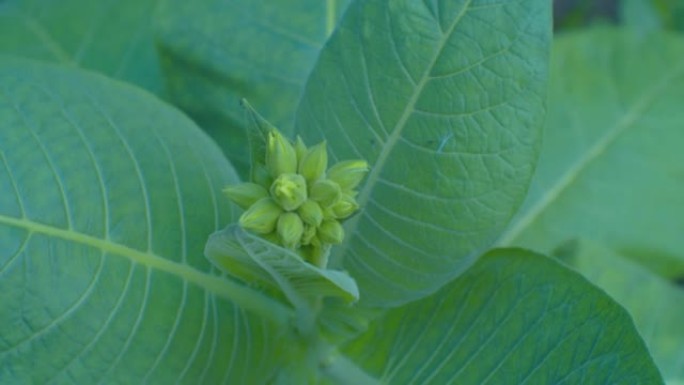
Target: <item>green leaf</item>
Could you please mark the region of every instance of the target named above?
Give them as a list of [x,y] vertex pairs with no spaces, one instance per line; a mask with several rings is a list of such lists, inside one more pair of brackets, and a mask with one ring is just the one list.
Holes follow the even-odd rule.
[[655,360],[668,383],[684,382],[684,329],[682,325],[684,310],[681,306],[684,301],[684,289],[654,274],[635,263],[598,244],[586,241],[568,243],[559,252],[559,256],[582,273],[593,283],[602,288],[629,311]]
[[162,93],[162,84],[157,55],[155,51],[151,27],[152,14],[159,0],[129,0],[107,1],[67,0],[54,1],[40,0],[0,0],[0,54],[10,54],[35,59],[91,69],[119,79],[134,83],[156,93]]
[[684,30],[684,4],[678,0],[623,0],[621,8],[621,18],[623,23],[640,31],[652,31],[656,29],[665,29],[681,31]]
[[659,373],[627,313],[603,292],[592,285],[578,274],[543,256],[519,249],[501,249],[486,254],[471,269],[433,295],[403,307],[391,310],[372,324],[368,332],[344,348],[343,352],[361,368],[384,384],[476,384],[480,385],[497,384],[517,385],[528,384],[595,384],[654,385],[663,383]]
[[319,268],[303,260],[300,256],[289,250],[274,244],[258,236],[245,231],[239,225],[234,224],[212,235],[207,243],[205,253],[210,260],[221,270],[246,282],[260,285],[268,289],[282,292],[295,307],[306,307],[315,299],[321,296],[328,296],[341,298],[349,302],[358,300],[359,296],[358,289],[354,280],[346,272]]
[[620,14],[622,23],[631,27],[641,32],[649,32],[663,28],[663,21],[657,10],[653,0],[622,0],[621,5]]
[[158,38],[164,71],[171,100],[187,112],[219,143],[244,178],[249,170],[249,153],[245,145],[247,141],[244,114],[238,103],[241,98],[247,98],[261,114],[283,132],[289,134],[292,129],[294,112],[304,84],[321,48],[334,28],[337,20],[347,6],[348,0],[280,0],[276,2],[269,0],[205,0],[201,1],[165,0],[158,14]]
[[79,70],[54,67],[23,60],[0,58],[0,257],[0,384],[78,383],[169,384],[261,383],[276,373],[286,341],[268,318],[255,316],[245,309],[259,311],[285,323],[290,315],[278,303],[220,276],[202,254],[207,236],[235,218],[228,202],[220,197],[219,190],[238,179],[216,145],[187,118],[146,92]]
[[540,146],[551,22],[549,1],[441,1],[421,2],[401,0],[389,2],[361,1],[353,3],[322,54],[310,78],[297,113],[297,131],[310,142],[326,138],[330,146],[330,157],[336,160],[363,158],[371,163],[371,171],[357,198],[363,212],[347,222],[347,239],[333,254],[333,263],[343,265],[359,283],[362,303],[371,306],[392,306],[427,295],[471,265],[475,257],[499,234],[524,198]]
[[568,239],[583,238],[600,242],[648,265],[668,266],[672,260],[684,260],[682,230],[684,226],[684,165],[681,154],[684,144],[684,112],[679,101],[684,99],[684,39],[678,35],[659,33],[640,38],[629,31],[610,28],[596,28],[585,32],[568,34],[558,39],[555,44],[548,117],[544,145],[531,190],[523,209],[500,241],[500,245],[519,245],[547,252]]

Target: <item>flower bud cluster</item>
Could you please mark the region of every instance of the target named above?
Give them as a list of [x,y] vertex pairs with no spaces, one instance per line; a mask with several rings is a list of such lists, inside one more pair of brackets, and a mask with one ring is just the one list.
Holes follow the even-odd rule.
[[355,198],[357,194],[355,190],[369,170],[367,162],[360,160],[343,161],[329,168],[325,141],[308,148],[298,136],[296,143],[290,142],[275,129],[268,132],[264,163],[256,166],[255,180],[226,188],[224,192],[234,203],[246,210],[240,218],[239,223],[244,228],[258,234],[284,247],[294,250],[310,262],[319,266],[325,266],[330,246],[341,243],[344,237],[344,230],[341,223],[360,208]]

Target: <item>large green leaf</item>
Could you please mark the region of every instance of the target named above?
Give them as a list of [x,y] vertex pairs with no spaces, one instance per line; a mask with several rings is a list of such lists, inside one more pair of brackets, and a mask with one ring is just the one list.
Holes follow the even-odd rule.
[[684,383],[684,328],[681,323],[684,318],[684,309],[681,305],[684,301],[684,289],[658,276],[629,260],[600,245],[585,241],[568,243],[559,252],[559,256],[576,268],[595,284],[603,288],[615,299],[629,310],[641,334],[654,357],[668,384]]
[[[235,218],[229,206],[216,192],[238,178],[215,144],[183,115],[148,94],[96,75],[3,57],[0,61],[0,304],[0,384],[185,383],[189,384],[258,383],[275,374],[282,345],[270,320],[245,312],[247,307],[283,318],[288,316],[277,304],[220,276],[202,254],[207,236]],[[235,298],[246,307],[236,306],[230,299]]]
[[563,241],[580,237],[601,242],[631,257],[648,256],[647,264],[653,265],[666,272],[669,260],[683,260],[684,198],[684,158],[681,153],[684,142],[684,112],[679,101],[684,100],[684,40],[681,36],[662,33],[642,37],[624,30],[609,28],[598,28],[586,32],[569,34],[559,38],[555,43],[547,128],[543,150],[527,202],[512,226],[499,243],[521,245],[543,251],[550,251]]
[[429,294],[469,266],[475,258],[504,227],[524,197],[538,155],[544,106],[550,31],[550,2],[545,0],[523,1],[395,1],[358,1],[352,5],[322,54],[309,80],[297,114],[297,131],[310,141],[327,138],[332,159],[361,158],[368,160],[372,168],[358,198],[363,211],[348,222],[346,242],[334,252],[333,263],[342,263],[359,283],[363,304],[381,306],[398,304]]
[[158,61],[154,47],[151,26],[151,16],[159,0],[62,0],[58,1],[38,0],[0,0],[0,53],[10,54],[96,70],[110,76],[134,83],[158,93],[162,90],[162,85]]
[[249,168],[244,113],[237,102],[242,98],[247,98],[262,115],[285,133],[291,132],[294,114],[303,86],[320,50],[347,5],[348,0],[211,0],[194,1],[176,0],[165,0],[158,14],[158,40],[169,93],[173,102],[191,115],[222,147],[242,176],[246,176]]
[[[654,385],[663,383],[659,373],[627,313],[603,292],[592,285],[578,274],[545,257],[522,250],[504,249],[490,252],[463,275],[431,296],[389,312],[374,322],[367,333],[344,348],[343,353],[360,368],[383,384],[398,384],[443,385],[447,384],[476,385],[568,384],[587,385],[597,384]],[[331,366],[333,376],[336,366],[334,362]]]

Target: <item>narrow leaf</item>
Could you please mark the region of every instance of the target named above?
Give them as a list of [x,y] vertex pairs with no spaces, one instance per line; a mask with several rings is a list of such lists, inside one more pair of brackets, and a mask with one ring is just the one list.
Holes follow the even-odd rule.
[[282,292],[295,307],[306,307],[316,298],[322,296],[330,296],[340,298],[349,302],[358,300],[359,294],[355,281],[345,272],[318,268],[306,262],[299,256],[292,251],[276,245],[260,237],[245,231],[238,225],[230,225],[225,229],[213,234],[207,243],[205,252],[208,258],[221,270],[246,282],[259,284],[269,289]]

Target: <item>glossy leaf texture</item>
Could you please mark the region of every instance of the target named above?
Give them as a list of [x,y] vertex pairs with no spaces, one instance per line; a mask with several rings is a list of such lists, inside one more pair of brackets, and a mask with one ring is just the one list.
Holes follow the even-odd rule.
[[227,300],[241,290],[218,273],[202,253],[208,235],[235,219],[229,204],[219,196],[220,189],[238,178],[218,147],[185,116],[143,91],[81,70],[54,67],[23,60],[1,58],[0,63],[0,304],[0,384],[102,384],[171,383],[202,384],[259,383],[273,374],[279,364],[279,335],[268,319],[254,316]]
[[307,307],[319,297],[336,297],[351,303],[358,300],[359,295],[357,286],[353,279],[345,272],[319,268],[305,261],[292,251],[274,244],[258,236],[245,231],[237,223],[211,235],[206,245],[205,254],[219,269],[246,282],[264,287],[271,291],[282,293],[294,307]]
[[558,256],[582,273],[595,284],[602,288],[629,311],[664,377],[668,384],[684,384],[684,329],[681,324],[684,317],[684,309],[681,305],[684,301],[684,287],[653,273],[636,263],[599,244],[586,241],[572,241],[557,251]]
[[499,249],[486,254],[471,269],[431,296],[388,312],[372,324],[368,332],[341,350],[380,384],[460,385],[591,384],[653,385],[664,384],[628,313],[609,297],[578,274],[543,256],[519,249]]
[[158,13],[157,34],[166,81],[171,100],[185,111],[218,142],[243,177],[247,176],[249,160],[244,112],[238,101],[244,97],[268,120],[286,134],[292,131],[295,110],[304,84],[322,47],[347,6],[348,0],[280,0],[276,2],[269,0],[203,0],[199,1],[165,0]]
[[112,77],[136,84],[156,93],[162,93],[161,73],[154,45],[152,29],[152,17],[159,0],[137,0],[99,1],[65,0],[56,1],[40,0],[0,0],[0,54],[9,54],[72,66],[76,66],[98,71]]
[[336,160],[362,158],[370,162],[371,170],[357,197],[363,211],[347,223],[347,239],[333,254],[333,262],[343,265],[359,283],[362,303],[371,306],[392,306],[427,295],[467,268],[501,231],[524,198],[540,147],[550,34],[550,1],[426,1],[395,0],[382,2],[360,1],[350,6],[335,34],[322,52],[297,111],[296,131],[310,142],[325,138],[330,144],[330,157]]
[[544,251],[552,250],[564,241],[580,237],[599,242],[666,274],[672,264],[684,260],[682,231],[684,223],[684,157],[681,150],[684,145],[684,111],[678,101],[684,100],[684,37],[663,33],[641,36],[626,30],[610,28],[596,28],[590,31],[568,34],[558,38],[555,44],[548,117],[544,145],[536,174],[526,203],[511,227],[500,241],[501,245],[517,245]]

